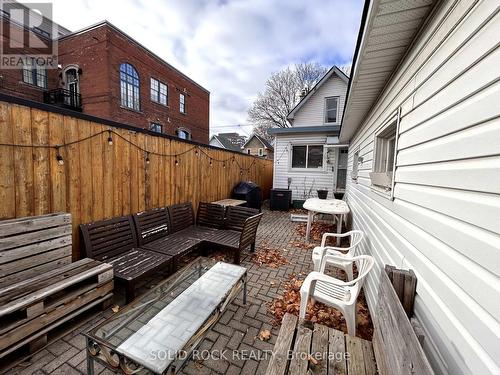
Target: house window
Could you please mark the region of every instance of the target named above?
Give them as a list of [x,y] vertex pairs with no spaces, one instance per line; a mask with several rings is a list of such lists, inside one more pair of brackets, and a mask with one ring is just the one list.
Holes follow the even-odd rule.
[[180,105],[179,110],[180,108],[180,112],[185,114],[186,112],[186,106],[185,99],[185,95],[181,93],[179,97]]
[[375,152],[373,172],[370,174],[370,178],[373,185],[385,188],[387,190],[391,190],[394,174],[395,164],[397,127],[397,118],[391,121],[375,135]]
[[358,165],[360,161],[359,158],[359,149],[354,153],[353,160],[353,164],[351,173],[351,177],[353,180],[357,180],[358,174]]
[[190,140],[191,139],[191,135],[188,131],[183,129],[179,129],[177,133],[179,138],[182,139]]
[[151,99],[152,101],[166,106],[168,102],[168,87],[166,84],[159,81],[153,78],[151,78]]
[[338,110],[338,102],[339,98],[337,97],[328,97],[326,98],[325,99],[325,123],[335,123],[337,122]]
[[161,124],[152,122],[150,125],[150,130],[157,133],[161,133],[163,132]]
[[43,88],[47,88],[47,71],[45,67],[36,65],[33,58],[31,64],[23,64],[23,82]]
[[323,164],[324,148],[322,145],[301,145],[299,146],[292,146],[292,168],[303,168],[318,169],[323,168]]
[[128,108],[138,111],[140,110],[139,97],[139,77],[137,72],[133,66],[127,63],[122,63],[120,66],[120,76],[121,98],[121,105]]
[[258,156],[263,156],[264,152],[263,153],[263,148],[259,148],[258,151]]

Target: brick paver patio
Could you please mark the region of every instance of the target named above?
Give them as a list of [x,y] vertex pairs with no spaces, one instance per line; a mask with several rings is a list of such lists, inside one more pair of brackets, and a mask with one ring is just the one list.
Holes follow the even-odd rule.
[[[292,247],[290,243],[298,238],[294,228],[297,224],[291,222],[289,213],[277,212],[265,210],[257,235],[257,250],[262,243],[272,248],[286,249],[285,255],[290,263],[274,269],[265,265],[259,266],[251,261],[251,255],[247,252],[243,254],[241,264],[248,269],[248,293],[247,304],[243,305],[241,294],[229,305],[227,310],[201,343],[198,349],[204,358],[207,350],[217,353],[224,353],[224,359],[191,359],[182,371],[187,374],[264,374],[268,362],[264,352],[272,349],[278,334],[279,327],[273,327],[271,323],[273,318],[268,312],[267,303],[279,296],[282,284],[292,273],[309,273],[312,269],[310,251]],[[112,311],[108,309],[73,330],[12,369],[8,373],[15,374],[86,374],[86,361],[85,342],[81,332],[87,331],[110,315]],[[270,341],[263,341],[258,338],[259,332],[265,329],[272,331]],[[156,278],[151,280],[142,288],[143,293],[160,280]],[[110,374],[113,373],[96,364],[96,374]],[[259,356],[265,358],[259,360]]]

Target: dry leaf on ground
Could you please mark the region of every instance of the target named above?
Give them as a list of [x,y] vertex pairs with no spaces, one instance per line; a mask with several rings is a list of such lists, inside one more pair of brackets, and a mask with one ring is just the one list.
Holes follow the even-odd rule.
[[258,337],[262,341],[268,341],[271,337],[271,332],[268,330],[261,330]]
[[111,309],[114,313],[115,313],[119,312],[120,308],[118,305],[113,306]]
[[272,268],[277,268],[281,266],[289,263],[287,259],[284,256],[282,251],[268,247],[266,244],[261,244],[256,252],[253,254],[252,259],[253,263],[260,265],[266,265]]

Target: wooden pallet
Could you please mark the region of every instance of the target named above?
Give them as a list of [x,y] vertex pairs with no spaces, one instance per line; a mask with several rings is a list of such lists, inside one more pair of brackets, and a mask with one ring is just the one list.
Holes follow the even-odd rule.
[[42,216],[1,221],[0,226],[0,359],[28,343],[32,351],[45,343],[47,332],[80,313],[111,298],[113,289],[113,270],[111,265],[90,259],[84,259],[70,264],[71,254],[71,218],[69,214],[52,214]]
[[300,322],[296,316],[286,313],[283,319],[281,328],[265,375],[302,374],[323,374],[376,375],[377,368],[371,342],[355,337],[347,335],[340,331],[321,325],[305,321]]

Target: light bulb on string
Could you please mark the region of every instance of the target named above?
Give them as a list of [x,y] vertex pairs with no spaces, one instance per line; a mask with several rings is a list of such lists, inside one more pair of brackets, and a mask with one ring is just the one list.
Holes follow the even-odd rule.
[[112,146],[113,144],[113,142],[111,130],[109,130],[108,133],[108,140],[107,138],[108,145]]
[[177,166],[179,165],[179,162],[177,158],[177,154],[175,157],[175,163],[174,161],[176,167]]
[[212,166],[212,160],[210,157],[209,165]]
[[145,160],[146,164],[149,164],[150,163],[149,152],[146,152],[146,159]]
[[198,156],[199,156],[199,152],[197,147],[195,150],[195,155]]
[[60,148],[58,147],[56,147],[56,159],[59,165],[64,165],[64,160],[61,154],[60,153]]
[[226,168],[226,164],[227,163],[223,162],[223,168]]

